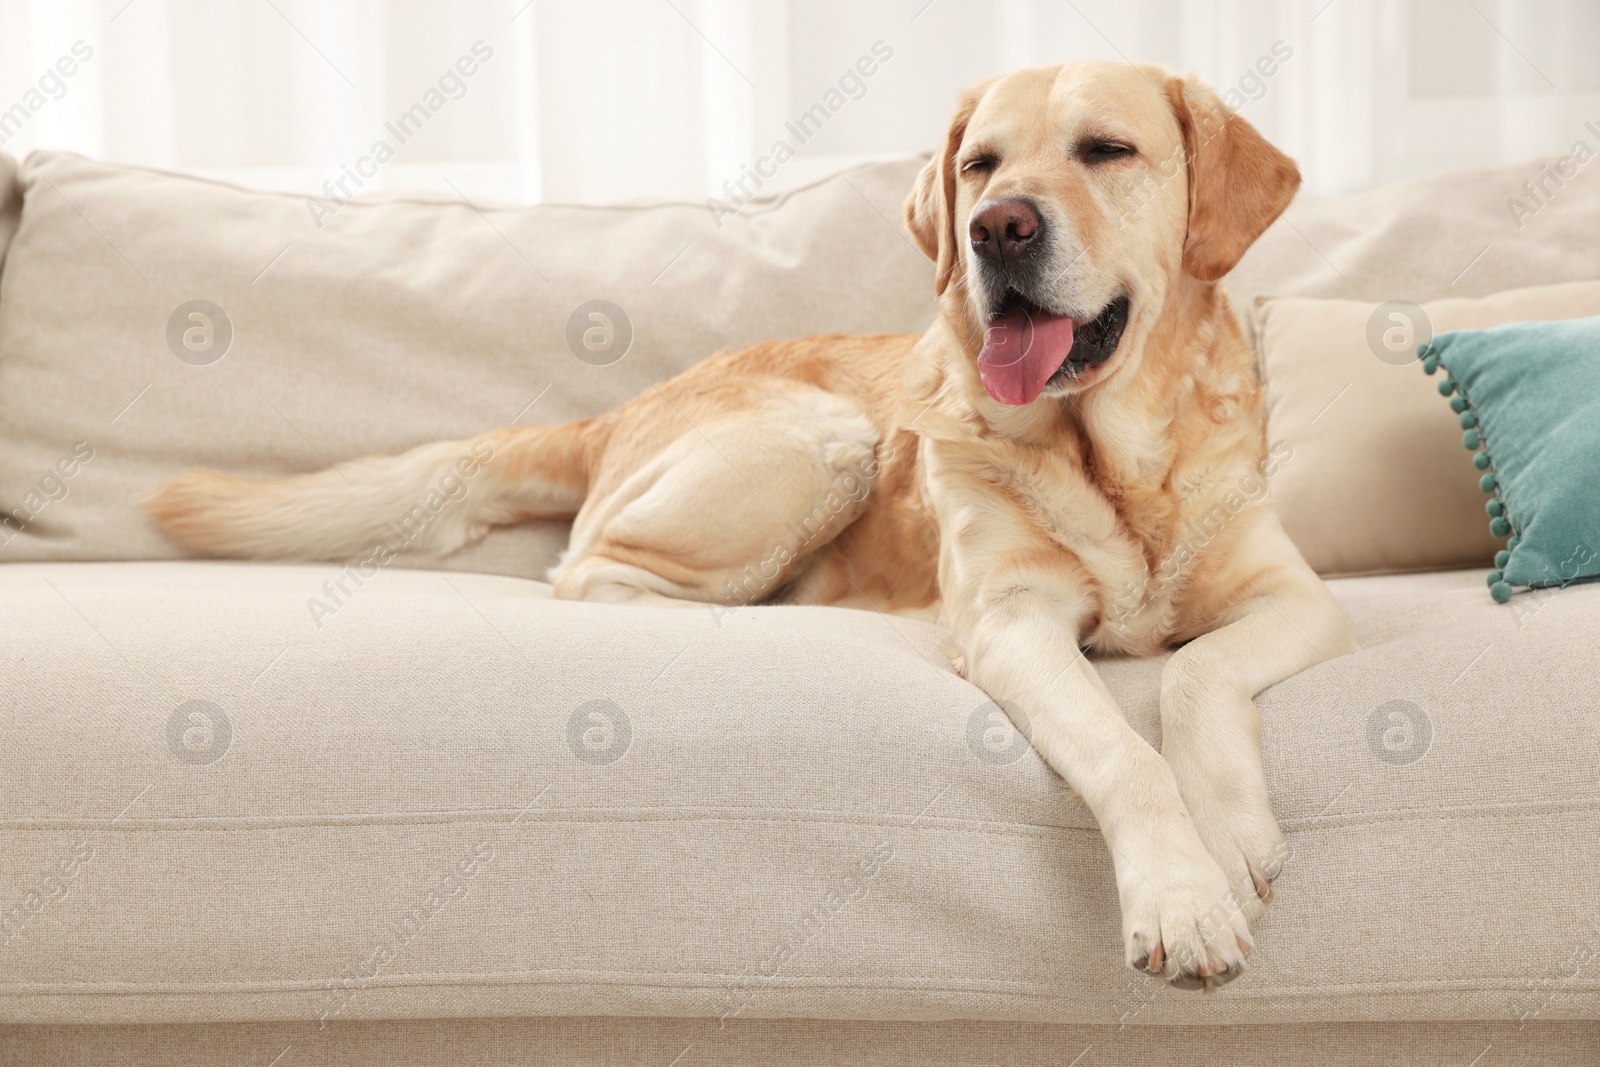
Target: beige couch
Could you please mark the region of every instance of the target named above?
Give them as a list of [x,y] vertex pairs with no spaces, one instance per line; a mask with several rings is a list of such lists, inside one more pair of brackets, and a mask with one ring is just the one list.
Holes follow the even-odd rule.
[[[1600,278],[1600,189],[1571,184],[1519,232],[1503,207],[1531,168],[1457,175],[1293,208],[1229,280],[1261,343],[1274,405],[1269,437],[1291,451],[1275,480],[1288,527],[1332,577],[1363,650],[1304,672],[1261,695],[1269,783],[1294,849],[1247,975],[1212,996],[1174,992],[1123,967],[1111,866],[1088,812],[943,661],[932,625],[863,612],[783,607],[676,612],[555,602],[540,578],[560,548],[561,524],[522,526],[444,561],[406,555],[374,569],[186,561],[137,514],[137,495],[186,465],[278,474],[510,422],[545,422],[597,413],[726,344],[822,331],[920,330],[931,316],[931,269],[899,231],[899,203],[921,161],[868,166],[716,223],[701,206],[503,208],[420,196],[344,204],[318,226],[303,199],[39,153],[21,167],[0,161],[0,532],[0,1063],[8,1064],[1145,1063],[1164,1057],[1246,1064],[1580,1064],[1600,1061],[1599,587],[1489,599],[1482,539],[1453,525],[1483,506],[1457,433],[1422,463],[1449,414],[1419,370],[1383,364],[1362,339],[1371,306]],[[1139,731],[1158,741],[1157,661],[1106,660],[1101,670]],[[568,343],[574,310],[598,298],[623,308],[632,342],[624,355]],[[1581,286],[1528,304],[1581,315],[1600,292]],[[398,531],[473,491],[469,479],[396,518]],[[1251,303],[1270,292],[1346,303]],[[1330,379],[1354,389],[1316,413]]]

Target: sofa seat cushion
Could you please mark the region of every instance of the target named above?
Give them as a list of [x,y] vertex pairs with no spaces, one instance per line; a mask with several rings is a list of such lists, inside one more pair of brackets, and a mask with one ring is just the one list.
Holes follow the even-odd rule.
[[[1295,848],[1247,975],[1211,997],[1172,992],[1123,968],[1112,868],[1089,813],[1031,751],[997,732],[982,694],[948,670],[931,624],[830,608],[657,609],[566,603],[526,579],[389,569],[356,585],[335,567],[156,562],[0,566],[0,737],[0,1023],[300,1020],[511,1015],[981,1019],[1083,1024],[1557,1018],[1600,1016],[1600,976],[1569,958],[1595,939],[1598,711],[1591,694],[1600,659],[1600,586],[1571,587],[1492,604],[1477,571],[1343,580],[1334,585],[1365,648],[1289,679],[1260,697],[1271,791]],[[1103,661],[1104,676],[1140,732],[1155,740],[1160,659]]]

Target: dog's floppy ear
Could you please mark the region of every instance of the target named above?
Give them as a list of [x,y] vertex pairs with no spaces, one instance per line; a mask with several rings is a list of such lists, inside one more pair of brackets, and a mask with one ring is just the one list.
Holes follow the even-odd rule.
[[1295,162],[1267,142],[1251,124],[1227,108],[1212,89],[1192,77],[1170,77],[1165,88],[1182,132],[1188,165],[1189,205],[1188,227],[1183,254],[1183,269],[1193,277],[1213,282],[1226,274],[1291,201],[1301,181]]
[[956,160],[966,129],[983,91],[988,86],[987,81],[964,92],[941,149],[922,170],[904,206],[906,228],[919,247],[936,265],[935,294],[942,296],[957,268],[959,247],[956,221],[954,217],[956,194]]

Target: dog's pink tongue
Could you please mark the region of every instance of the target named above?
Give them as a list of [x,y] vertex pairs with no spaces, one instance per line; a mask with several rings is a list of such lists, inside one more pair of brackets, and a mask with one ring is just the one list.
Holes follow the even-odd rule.
[[1016,308],[989,322],[978,358],[979,377],[992,398],[1009,405],[1024,405],[1036,399],[1048,381],[1068,358],[1073,345],[1074,327],[1072,318]]

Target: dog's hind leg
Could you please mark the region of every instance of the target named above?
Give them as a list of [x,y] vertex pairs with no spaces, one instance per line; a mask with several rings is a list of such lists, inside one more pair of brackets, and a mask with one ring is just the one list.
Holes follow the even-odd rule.
[[818,389],[791,386],[754,406],[696,426],[686,422],[680,436],[608,494],[591,496],[575,522],[571,546],[550,577],[559,598],[610,602],[751,604],[765,600],[799,574],[809,559],[859,515],[872,487],[879,430],[854,402]]

